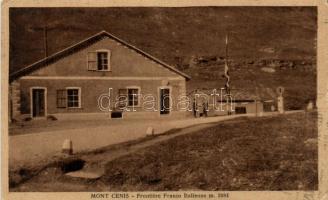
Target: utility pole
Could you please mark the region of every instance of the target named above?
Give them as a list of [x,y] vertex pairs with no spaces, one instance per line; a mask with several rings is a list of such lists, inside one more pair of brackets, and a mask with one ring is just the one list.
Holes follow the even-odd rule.
[[43,27],[44,37],[44,50],[45,58],[49,57],[48,56],[48,51],[47,36],[47,26],[45,26]]

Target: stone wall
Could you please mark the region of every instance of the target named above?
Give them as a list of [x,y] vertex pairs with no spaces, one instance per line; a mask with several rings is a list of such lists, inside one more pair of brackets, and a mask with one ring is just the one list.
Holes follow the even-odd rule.
[[20,98],[21,94],[20,89],[20,82],[16,80],[11,83],[10,84],[10,106],[11,106],[9,110],[10,114],[10,119],[17,119],[19,118],[21,114],[20,109]]

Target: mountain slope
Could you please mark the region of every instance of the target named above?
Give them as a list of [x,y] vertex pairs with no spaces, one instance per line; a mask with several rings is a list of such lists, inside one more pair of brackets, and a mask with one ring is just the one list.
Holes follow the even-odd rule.
[[44,52],[43,26],[48,25],[48,45],[49,53],[53,53],[62,49],[102,30],[106,30],[157,57],[174,65],[174,57],[182,57],[188,59],[193,56],[212,55],[224,56],[224,42],[227,29],[230,33],[230,57],[235,59],[258,58],[282,58],[286,59],[307,58],[315,56],[316,18],[316,9],[309,7],[302,8],[294,7],[200,7],[176,8],[158,8],[55,8],[39,9],[33,8],[27,9],[15,8],[10,10],[10,49],[11,53],[10,68],[13,71],[44,57]]

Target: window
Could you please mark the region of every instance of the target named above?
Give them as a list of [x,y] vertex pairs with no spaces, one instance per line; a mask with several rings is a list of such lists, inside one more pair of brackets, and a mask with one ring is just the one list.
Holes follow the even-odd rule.
[[100,71],[107,71],[108,69],[108,52],[97,52],[97,69]]
[[80,89],[78,88],[68,88],[67,91],[67,107],[70,108],[79,108],[80,106]]
[[57,108],[80,108],[81,106],[81,92],[80,88],[74,88],[76,87],[72,88],[61,89],[57,90]]
[[106,50],[98,50],[100,51],[92,52],[88,52],[87,59],[87,66],[88,70],[93,71],[110,71],[110,51]]
[[66,100],[66,90],[64,89],[60,90],[57,90],[57,108],[66,108],[67,103]]
[[138,106],[139,104],[139,89],[137,88],[129,88],[127,89],[128,91],[128,106]]

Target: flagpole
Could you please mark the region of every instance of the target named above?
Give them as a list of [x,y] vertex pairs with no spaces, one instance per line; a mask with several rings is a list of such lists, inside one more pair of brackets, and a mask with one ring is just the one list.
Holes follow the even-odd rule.
[[225,40],[226,38],[225,43],[225,48],[226,46],[225,50],[225,54],[226,60],[225,58],[226,64],[227,66],[228,62],[228,34],[226,34],[226,36]]
[[225,58],[225,71],[226,83],[225,87],[226,85],[226,91],[227,95],[230,95],[230,80],[228,64],[228,32],[227,32],[225,40],[225,55],[226,53]]

